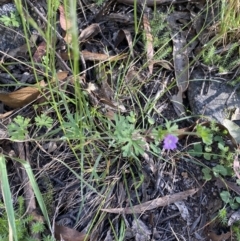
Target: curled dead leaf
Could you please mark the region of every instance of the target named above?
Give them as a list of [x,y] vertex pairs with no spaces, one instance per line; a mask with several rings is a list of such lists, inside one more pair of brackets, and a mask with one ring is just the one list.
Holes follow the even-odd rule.
[[41,63],[42,59],[42,58],[45,54],[46,53],[46,49],[47,45],[45,41],[42,41],[38,46],[33,56],[33,61],[36,63]]
[[114,44],[116,48],[124,39],[126,39],[129,47],[131,56],[134,57],[133,50],[133,43],[131,33],[129,30],[128,30],[123,29],[119,30],[115,39],[115,43]]
[[165,60],[152,60],[152,64],[155,65],[159,65],[168,70],[173,70],[173,66],[169,61]]
[[67,43],[71,43],[72,39],[72,33],[70,31],[72,27],[72,23],[69,17],[69,14],[66,14],[66,12],[63,5],[61,5],[59,6],[60,18],[60,24],[62,28],[62,29],[66,31],[66,35],[65,35],[64,39],[66,42]]
[[79,38],[80,41],[83,41],[89,38],[93,37],[99,33],[100,32],[100,28],[99,24],[93,23],[95,24],[92,24],[83,30],[80,35]]
[[54,230],[56,240],[61,241],[59,240],[70,241],[85,241],[89,240],[89,239],[86,234],[85,234],[81,232],[81,233],[76,230],[63,226],[55,224]]
[[66,31],[71,29],[72,25],[72,24],[66,13],[63,5],[61,5],[59,6],[60,20],[60,24],[62,29]]
[[39,82],[39,83],[32,87],[26,87],[10,93],[0,93],[0,101],[1,101],[6,105],[12,108],[19,108],[24,106],[28,104],[37,99],[37,98],[40,93],[40,88],[45,86],[46,85],[44,81]]

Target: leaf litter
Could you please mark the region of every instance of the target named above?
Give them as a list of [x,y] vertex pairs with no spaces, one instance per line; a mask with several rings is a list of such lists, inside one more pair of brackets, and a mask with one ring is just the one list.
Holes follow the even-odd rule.
[[[190,68],[194,68],[190,62],[194,54],[196,43],[201,47],[205,42],[199,26],[200,16],[194,17],[193,8],[206,7],[204,1],[145,1],[137,1],[137,15],[139,19],[135,19],[132,0],[119,0],[117,1],[107,1],[100,6],[93,3],[89,5],[84,1],[78,3],[80,31],[78,39],[81,71],[75,76],[69,70],[69,65],[74,56],[74,51],[71,47],[72,41],[71,29],[72,25],[71,18],[62,4],[58,10],[60,27],[63,31],[55,30],[58,41],[53,40],[55,47],[59,50],[56,65],[58,73],[54,75],[51,70],[47,74],[44,69],[38,68],[42,80],[16,90],[10,87],[5,93],[0,93],[0,99],[5,106],[2,112],[1,143],[2,147],[10,142],[3,127],[19,114],[26,118],[31,117],[32,125],[29,134],[36,137],[33,116],[46,112],[54,119],[55,123],[49,128],[41,128],[36,135],[46,137],[31,142],[27,155],[14,154],[19,158],[28,160],[34,170],[42,194],[48,193],[50,183],[53,187],[53,200],[51,204],[54,210],[55,234],[57,240],[114,240],[115,235],[122,235],[121,230],[127,228],[124,240],[176,240],[182,237],[186,240],[203,240],[207,237],[217,240],[230,237],[230,232],[218,236],[217,232],[222,226],[214,222],[212,226],[208,225],[217,214],[218,209],[208,209],[208,206],[222,207],[223,203],[216,195],[219,191],[219,185],[213,182],[206,183],[202,178],[201,168],[193,162],[185,150],[193,139],[184,137],[184,133],[192,132],[192,122],[181,120],[182,133],[174,152],[160,153],[157,157],[150,154],[151,136],[146,136],[150,141],[144,148],[144,153],[135,166],[131,160],[120,155],[119,150],[114,150],[114,143],[107,143],[97,135],[92,139],[87,138],[90,134],[84,125],[85,117],[80,121],[76,113],[76,104],[73,100],[77,93],[75,86],[82,90],[82,94],[88,98],[88,115],[93,115],[93,121],[97,129],[104,131],[104,118],[96,118],[93,113],[100,113],[114,123],[116,114],[123,116],[134,111],[137,116],[128,116],[130,121],[141,120],[140,116],[148,114],[148,120],[162,125],[166,119],[174,121],[187,114],[186,95],[190,78],[189,74]],[[167,22],[173,50],[171,58],[154,59],[156,51],[151,21],[155,14],[152,7],[156,7],[158,11],[168,15]],[[28,50],[25,45],[12,51],[8,58],[4,59],[2,71],[16,73],[25,71],[32,75],[32,69],[20,64],[11,69],[10,57],[18,58],[27,56]],[[34,64],[40,63],[45,56],[47,47],[45,40],[39,38],[31,48]],[[46,102],[57,101],[61,103],[60,113],[64,118],[60,120]],[[42,23],[48,13],[40,5],[47,6],[44,2],[36,3],[35,10],[42,9],[42,13],[33,16]],[[227,120],[225,125],[233,139],[237,140],[238,128]],[[18,193],[22,188],[16,177],[10,174],[13,193]],[[145,33],[145,39],[135,35],[134,23],[140,19],[140,33]],[[48,91],[49,85],[55,90],[59,90],[67,96],[62,103],[58,95]],[[239,162],[236,154],[233,164],[235,173],[239,178]],[[235,194],[239,192],[238,188],[229,181],[225,181],[227,185]],[[9,168],[10,173],[14,173],[20,168],[13,163]],[[173,13],[168,13],[168,4],[174,4]],[[195,32],[197,39],[191,40],[191,31]],[[60,122],[65,123],[65,131],[60,128]],[[78,136],[79,140],[69,141],[74,136]],[[79,151],[78,146],[84,146],[84,152]],[[64,139],[67,130],[69,137]],[[140,133],[133,133],[136,138]],[[80,126],[84,134],[79,132]],[[216,205],[216,199],[221,205]],[[46,177],[50,178],[46,184]],[[205,160],[201,159],[205,166]],[[70,52],[66,51],[69,46]],[[70,121],[66,122],[67,117]]]

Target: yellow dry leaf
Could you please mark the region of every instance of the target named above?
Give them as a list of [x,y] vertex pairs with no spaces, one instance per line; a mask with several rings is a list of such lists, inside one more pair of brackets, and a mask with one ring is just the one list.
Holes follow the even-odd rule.
[[66,31],[66,37],[65,35],[64,39],[66,42],[66,43],[70,44],[72,41],[72,33],[70,31],[72,27],[72,23],[70,18],[69,17],[69,16],[65,10],[63,5],[61,5],[59,6],[60,18],[60,24],[62,28],[62,29]]
[[72,25],[71,21],[70,20],[67,15],[63,5],[61,5],[59,6],[60,18],[60,24],[63,30],[67,31],[71,29]]
[[13,113],[15,111],[12,110],[10,111],[9,111],[3,114],[0,114],[0,119],[3,119],[7,117]]
[[1,101],[6,105],[12,108],[19,108],[24,106],[30,103],[36,99],[40,93],[39,88],[45,86],[45,83],[42,79],[42,81],[35,85],[30,87],[26,87],[10,93],[0,93],[0,101]]

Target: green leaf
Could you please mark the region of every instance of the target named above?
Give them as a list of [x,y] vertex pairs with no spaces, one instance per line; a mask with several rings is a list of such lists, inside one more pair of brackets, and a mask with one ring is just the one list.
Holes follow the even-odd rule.
[[171,121],[166,121],[166,124],[165,124],[167,131],[169,134],[172,133],[176,132],[178,129],[178,125],[176,123],[172,124]]
[[134,141],[133,140],[132,145],[134,149],[134,153],[137,155],[141,155],[145,153],[144,152],[143,146],[145,143],[141,140],[136,140],[138,141]]
[[148,118],[148,123],[151,125],[155,124],[155,120],[153,118],[149,117]]
[[204,126],[198,125],[197,124],[196,133],[197,135],[202,138],[202,141],[207,145],[211,145],[213,141],[213,135],[211,129],[208,128]]
[[6,165],[6,161],[5,157],[1,154],[0,155],[0,173],[1,187],[3,198],[5,205],[8,219],[9,227],[9,237],[12,236],[13,236],[15,241],[17,241],[18,240],[17,233],[15,218],[14,210],[13,208],[11,192],[9,183],[8,178],[7,170]]
[[228,174],[228,170],[222,165],[216,165],[216,166],[212,168],[214,175],[217,176],[220,174],[223,176],[229,175]]
[[150,143],[150,147],[152,151],[156,154],[160,154],[161,153],[161,149],[153,143]]
[[228,146],[224,146],[224,144],[222,143],[218,143],[218,148],[225,153],[229,151],[229,147]]
[[113,142],[115,146],[122,146],[121,148],[124,157],[130,157],[139,155],[144,153],[144,149],[143,148],[145,144],[145,143],[141,134],[140,135],[141,131],[135,128],[135,124],[131,123],[136,121],[135,119],[135,115],[133,112],[127,117],[115,115],[114,117],[115,121],[115,126],[113,125],[115,129],[113,136],[114,141],[111,141],[112,144]]
[[210,153],[204,153],[203,156],[206,160],[210,161],[212,156]]
[[210,152],[212,152],[212,147],[207,145],[206,145],[204,149],[205,151],[209,153]]
[[224,144],[224,142],[222,136],[217,135],[217,136],[214,137],[214,141],[217,142],[222,143],[220,144]]
[[239,204],[235,202],[232,200],[230,200],[229,204],[231,208],[235,210],[239,208]]
[[51,128],[53,123],[53,119],[48,116],[45,114],[41,114],[41,116],[36,116],[35,119],[36,125],[39,127],[43,127],[45,126],[47,128]]
[[202,156],[203,154],[202,148],[202,144],[198,143],[193,145],[193,149],[190,149],[188,152],[189,154],[195,157],[195,156],[198,157]]
[[240,205],[240,197],[238,196],[239,197],[235,197],[236,203],[237,201]]
[[13,140],[24,140],[26,135],[28,132],[27,127],[28,129],[30,120],[29,118],[24,118],[21,116],[16,116],[18,117],[14,118],[13,122],[8,125],[7,128],[9,135]]
[[202,168],[202,171],[204,175],[203,178],[204,180],[209,181],[213,178],[212,177],[210,173],[211,173],[211,170],[208,168]]
[[131,123],[135,123],[136,121],[136,117],[135,113],[131,111],[129,116],[126,117],[127,120]]
[[229,192],[227,191],[222,191],[220,194],[220,196],[224,203],[226,203],[226,204],[230,202],[231,196]]

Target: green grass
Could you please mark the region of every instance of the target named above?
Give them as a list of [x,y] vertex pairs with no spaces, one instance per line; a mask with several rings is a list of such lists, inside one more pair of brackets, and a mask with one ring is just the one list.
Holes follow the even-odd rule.
[[[133,78],[127,85],[124,78],[128,74],[131,66],[137,65],[134,77],[138,76],[143,79],[142,75],[146,67],[138,64],[145,55],[145,47],[141,56],[135,59],[128,58],[121,64],[114,62],[94,63],[95,78],[99,76],[98,83],[100,87],[109,76],[113,86],[113,97],[119,107],[125,99],[128,109],[122,112],[118,109],[111,119],[106,118],[106,110],[100,106],[93,106],[82,81],[78,80],[85,77],[85,71],[79,64],[81,58],[78,39],[78,18],[76,10],[77,1],[62,1],[67,12],[67,16],[71,17],[72,27],[69,31],[73,40],[68,47],[69,53],[73,49],[73,58],[67,62],[71,72],[73,82],[68,89],[57,80],[57,70],[55,65],[57,58],[55,50],[56,29],[57,17],[56,12],[59,2],[55,0],[47,1],[48,20],[44,29],[40,29],[35,21],[29,17],[27,18],[20,0],[14,0],[23,23],[25,35],[29,36],[28,30],[30,25],[37,29],[41,36],[46,42],[46,53],[43,59],[41,72],[44,76],[47,85],[43,94],[47,96],[45,102],[35,106],[36,116],[27,117],[17,116],[8,126],[8,132],[12,141],[28,141],[32,143],[43,143],[49,141],[57,143],[62,142],[72,153],[73,162],[78,166],[77,170],[63,158],[53,157],[54,161],[60,165],[66,167],[80,183],[81,202],[76,223],[80,221],[81,213],[89,201],[87,197],[93,195],[95,203],[88,226],[87,234],[91,234],[100,228],[103,221],[107,222],[116,240],[124,240],[127,225],[123,218],[119,216],[119,222],[111,219],[100,209],[111,207],[111,200],[117,190],[123,189],[127,197],[131,201],[131,193],[135,194],[137,204],[141,202],[139,191],[144,180],[141,161],[146,150],[155,157],[159,157],[163,151],[160,144],[167,134],[178,135],[180,119],[173,121],[167,120],[161,125],[154,122],[152,116],[156,111],[156,103],[169,89],[174,88],[175,82],[156,99],[145,95],[142,89],[143,85],[152,81],[151,77],[145,79],[144,84]],[[231,71],[238,63],[228,63],[233,57],[233,53],[239,48],[234,42],[228,53],[221,54],[216,58],[216,50],[219,46],[219,42],[230,43],[236,39],[239,23],[239,6],[236,0],[230,0],[226,8],[223,4],[220,16],[216,16],[219,35],[205,47],[198,57],[207,65],[217,65],[221,71]],[[172,9],[167,11],[166,15],[154,13],[155,18],[150,22],[154,42],[155,54],[154,59],[171,61],[172,45],[169,31],[164,19]],[[18,237],[17,218],[18,214],[13,203],[6,200],[12,200],[6,164],[6,157],[2,154],[0,158],[0,166],[1,183],[9,230],[9,240],[22,240]],[[195,145],[190,153],[194,156],[200,155],[207,159],[213,159],[210,147],[219,143],[212,136],[220,132],[215,130],[214,126],[208,127],[199,124],[193,132],[184,134],[193,136],[199,139],[201,147]],[[49,211],[37,183],[37,176],[28,162],[13,157],[14,162],[20,162],[26,172],[49,231],[51,230],[51,219]],[[144,33],[141,28],[142,12],[139,17],[135,1],[134,16],[135,22],[134,27],[135,33],[133,42],[135,46],[142,41],[144,46]],[[228,159],[226,163],[222,162],[218,169],[211,168],[203,169],[206,180],[210,180],[213,176],[225,177],[225,173],[231,164]],[[26,64],[33,70],[36,80],[38,80],[39,73],[30,54],[30,62]],[[223,152],[217,157],[224,158],[230,153],[228,149],[223,145],[219,147]],[[27,40],[29,53],[31,51],[30,44]],[[116,69],[120,69],[119,74],[115,76]],[[167,156],[160,159],[167,162]],[[58,133],[62,133],[61,137],[57,137]],[[42,134],[43,129],[48,131]],[[158,25],[159,20],[163,23]],[[210,11],[212,6],[208,6]]]

